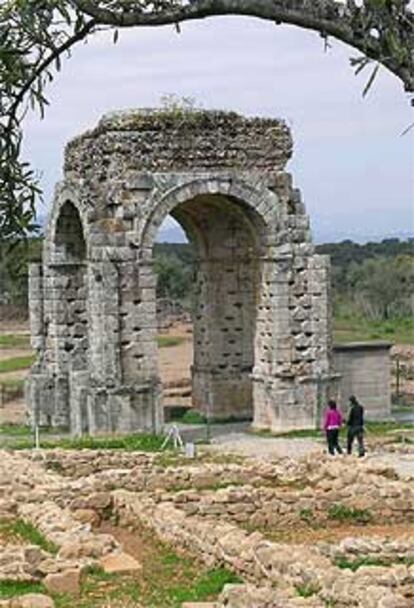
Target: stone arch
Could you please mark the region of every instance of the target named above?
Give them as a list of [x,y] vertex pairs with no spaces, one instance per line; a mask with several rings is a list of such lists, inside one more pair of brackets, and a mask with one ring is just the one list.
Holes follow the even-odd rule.
[[[44,255],[45,261],[49,263],[72,262],[83,262],[88,259],[89,251],[89,235],[88,224],[84,207],[79,201],[78,197],[67,185],[58,192],[52,207],[48,220],[45,232],[44,249]],[[64,223],[66,223],[69,230],[65,231]],[[75,250],[74,255],[69,252]],[[66,245],[68,251],[64,251]],[[68,235],[72,234],[72,238]]]
[[70,201],[66,201],[60,208],[60,212],[55,225],[55,236],[54,243],[56,256],[62,257],[65,262],[82,262],[86,257],[86,244],[83,233],[82,223],[78,212],[75,206]]
[[286,212],[276,194],[260,184],[253,185],[237,177],[211,176],[188,181],[169,189],[156,189],[150,200],[149,207],[151,211],[148,215],[140,235],[140,242],[141,252],[145,255],[151,250],[158,230],[163,220],[178,206],[201,195],[221,195],[237,201],[251,217],[255,219],[256,228],[255,237],[263,238],[269,226],[275,229],[283,224],[284,217]]
[[[210,400],[216,417],[251,413],[254,405],[254,426],[276,430],[314,426],[317,409],[318,381],[329,379],[329,333],[328,262],[313,252],[303,203],[285,168],[292,152],[292,139],[285,122],[273,119],[248,118],[225,112],[185,113],[179,117],[147,109],[105,116],[96,129],[72,141],[65,151],[65,179],[58,187],[46,235],[43,263],[31,267],[31,319],[33,344],[37,344],[38,360],[30,376],[28,394],[34,419],[58,426],[69,425],[73,433],[161,429],[163,416],[157,360],[156,283],[152,266],[152,248],[159,225],[170,211],[199,246],[198,272],[195,283],[199,292],[195,333],[199,350],[193,373],[197,407],[202,410]],[[83,240],[75,236],[83,230]]]
[[[78,396],[74,387],[78,385],[88,368],[89,346],[90,341],[88,315],[88,233],[84,210],[68,187],[57,194],[50,216],[45,237],[44,252],[43,283],[45,287],[44,310],[43,318],[46,350],[46,363],[53,372],[52,393],[56,396],[49,399],[49,407],[41,409],[37,415],[40,423],[51,423],[55,426],[68,427],[80,426],[73,420],[78,416]],[[82,430],[87,431],[85,423],[87,417],[83,415]]]
[[216,418],[248,418],[253,416],[253,389],[251,376],[257,359],[262,359],[261,344],[255,340],[256,324],[262,288],[263,258],[266,252],[267,237],[284,224],[284,209],[276,194],[259,185],[253,185],[239,178],[208,176],[179,184],[174,188],[154,193],[150,206],[151,211],[141,233],[140,247],[146,261],[150,264],[156,234],[164,218],[169,214],[179,221],[196,247],[194,308],[193,313],[194,339],[194,356],[192,370],[192,401],[197,409]]

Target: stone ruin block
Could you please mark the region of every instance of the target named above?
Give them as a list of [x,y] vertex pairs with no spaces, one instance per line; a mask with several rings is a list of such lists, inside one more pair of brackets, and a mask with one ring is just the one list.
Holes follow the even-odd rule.
[[96,128],[71,141],[66,148],[64,178],[58,185],[46,233],[42,265],[32,265],[30,276],[30,308],[33,345],[39,355],[28,382],[27,393],[34,423],[69,426],[73,434],[159,430],[163,422],[162,388],[158,370],[156,336],[156,280],[153,269],[152,253],[157,230],[169,213],[183,226],[196,251],[194,322],[193,406],[215,418],[244,418],[252,415],[255,427],[282,430],[315,426],[321,376],[326,386],[330,378],[329,271],[327,261],[316,255],[310,239],[308,220],[301,197],[285,167],[292,154],[292,139],[287,125],[278,119],[246,118],[233,113],[201,111],[176,114],[166,111],[139,110],[105,115]]

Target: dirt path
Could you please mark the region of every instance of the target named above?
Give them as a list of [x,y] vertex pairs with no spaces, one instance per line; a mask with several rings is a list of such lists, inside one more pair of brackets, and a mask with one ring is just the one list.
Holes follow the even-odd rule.
[[268,459],[279,457],[300,457],[312,453],[320,453],[323,448],[320,442],[310,439],[267,438],[246,433],[235,432],[213,438],[211,449],[223,452],[228,452],[246,456]]
[[8,348],[0,347],[0,361],[2,361],[14,358],[26,357],[32,355],[32,350],[25,348]]
[[25,424],[27,420],[26,411],[26,407],[25,403],[23,399],[13,401],[9,402],[4,406],[0,408],[0,424]]
[[176,383],[183,380],[191,381],[191,373],[190,369],[193,362],[193,338],[190,326],[180,325],[171,329],[168,333],[163,333],[162,336],[178,338],[182,340],[182,343],[172,346],[162,347],[158,349],[158,358],[161,376],[163,383],[168,384]]
[[392,540],[407,540],[414,537],[414,524],[410,523],[382,525],[360,524],[326,522],[323,527],[318,527],[312,528],[310,525],[301,527],[295,526],[290,526],[285,529],[272,531],[267,530],[266,535],[269,538],[278,542],[284,542],[298,544],[312,545],[318,542],[338,543],[342,540],[348,538],[386,538]]

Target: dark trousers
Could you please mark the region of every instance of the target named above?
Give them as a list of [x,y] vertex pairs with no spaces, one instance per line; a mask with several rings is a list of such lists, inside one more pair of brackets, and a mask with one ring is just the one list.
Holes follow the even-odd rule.
[[364,443],[364,431],[362,427],[349,427],[347,437],[347,453],[350,454],[352,453],[352,448],[355,437],[358,443],[358,450],[359,456],[364,456],[365,452]]
[[342,454],[342,450],[338,442],[339,436],[339,429],[330,429],[326,431],[328,446],[328,450],[331,455],[335,455],[335,450],[340,454]]

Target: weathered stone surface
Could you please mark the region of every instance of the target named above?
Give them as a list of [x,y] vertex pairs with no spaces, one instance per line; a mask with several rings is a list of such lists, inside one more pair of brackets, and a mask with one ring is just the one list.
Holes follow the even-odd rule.
[[27,393],[35,422],[70,427],[74,434],[159,429],[162,423],[161,384],[157,367],[155,281],[152,265],[152,251],[157,230],[170,211],[187,228],[198,251],[195,278],[194,331],[194,362],[192,370],[192,405],[216,418],[253,417],[256,428],[286,429],[314,427],[319,382],[325,389],[330,381],[329,259],[315,254],[301,196],[284,168],[291,155],[292,141],[288,127],[278,119],[244,118],[233,113],[200,111],[177,113],[141,110],[104,116],[96,129],[70,142],[66,149],[64,181],[58,185],[46,236],[42,264],[33,265],[30,272],[32,341],[40,356],[30,375]]
[[26,594],[26,595],[13,599],[10,603],[10,608],[54,608],[55,604],[52,598],[43,594]]
[[142,566],[139,562],[130,555],[124,552],[114,553],[105,556],[100,559],[100,564],[105,571],[109,573],[115,573],[130,572],[142,569]]
[[49,592],[74,595],[78,595],[80,587],[80,569],[69,569],[55,574],[49,574],[44,578],[44,583]]
[[99,525],[101,521],[101,517],[99,515],[95,510],[91,509],[77,509],[73,511],[73,517],[78,521],[85,524],[90,524],[93,528]]
[[[342,608],[410,608],[414,592],[414,539],[410,533],[414,519],[414,485],[398,476],[395,469],[371,452],[367,459],[331,459],[318,451],[299,458],[279,457],[270,462],[248,459],[233,463],[205,462],[204,458],[184,465],[164,467],[159,465],[157,455],[131,455],[130,462],[128,453],[55,451],[51,452],[2,452],[0,459],[0,493],[7,494],[12,512],[39,527],[47,539],[57,542],[59,550],[57,556],[30,545],[0,545],[0,576],[17,580],[52,580],[52,585],[71,586],[64,579],[69,571],[83,572],[89,565],[97,565],[104,555],[116,553],[107,561],[126,570],[122,549],[109,534],[96,534],[89,525],[79,525],[68,505],[78,507],[75,497],[112,510],[109,514],[132,531],[136,525],[149,527],[162,539],[200,559],[209,567],[224,566],[238,574],[244,583],[226,588],[217,600],[217,608],[324,608],[335,603]],[[328,516],[331,505],[364,508],[378,527],[357,528],[358,537],[350,537],[337,541],[312,542],[295,539],[293,530],[306,539],[309,533],[323,536],[324,523],[334,531]],[[266,538],[267,532],[292,531],[289,542],[274,542]],[[85,478],[79,477],[77,467],[80,463],[91,473]],[[371,536],[382,528],[385,536]],[[348,520],[344,525],[355,531],[354,525]],[[66,476],[51,473],[50,469],[62,471]]]

